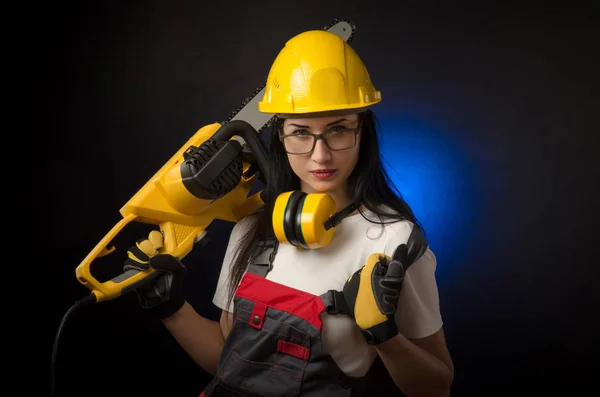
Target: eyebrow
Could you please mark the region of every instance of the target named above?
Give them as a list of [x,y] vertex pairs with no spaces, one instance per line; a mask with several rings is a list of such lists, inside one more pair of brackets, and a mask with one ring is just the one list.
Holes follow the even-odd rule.
[[[348,119],[344,118],[328,123],[327,126],[331,126],[332,125],[337,124],[343,121],[348,121]],[[293,123],[288,124],[288,125],[297,127],[302,128],[310,128],[310,126],[305,125],[301,125]]]

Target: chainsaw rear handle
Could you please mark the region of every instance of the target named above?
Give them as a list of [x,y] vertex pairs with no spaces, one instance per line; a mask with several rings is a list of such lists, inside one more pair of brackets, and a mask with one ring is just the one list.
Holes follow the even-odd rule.
[[[91,290],[95,297],[97,302],[113,299],[123,295],[139,287],[160,275],[156,270],[151,268],[144,270],[128,270],[105,282],[101,282],[91,274],[91,264],[96,259],[114,251],[114,248],[107,248],[108,244],[128,224],[138,217],[134,214],[129,214],[117,223],[96,246],[81,263],[76,269],[76,275],[79,282]],[[165,244],[159,253],[172,255],[178,258],[183,258],[191,251],[195,243],[199,241],[206,233],[205,228],[200,226],[192,227],[184,225],[178,225],[171,222],[164,222],[159,225],[164,236]]]

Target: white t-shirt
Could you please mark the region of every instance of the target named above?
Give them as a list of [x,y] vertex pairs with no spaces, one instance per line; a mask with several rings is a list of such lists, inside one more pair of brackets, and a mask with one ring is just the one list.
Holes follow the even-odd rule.
[[[306,250],[284,243],[280,243],[271,271],[265,276],[269,280],[319,296],[329,290],[342,290],[347,279],[364,265],[368,257],[374,253],[382,253],[391,256],[397,246],[407,241],[414,225],[407,220],[383,225],[370,222],[359,213],[346,218],[335,228],[333,240],[328,246],[313,250]],[[438,331],[442,326],[437,285],[435,278],[436,258],[429,248],[421,258],[410,267],[405,276],[399,300],[396,319],[400,333],[406,337],[413,339],[426,337]],[[329,315],[325,312],[322,316],[322,341],[324,352],[329,353],[338,366],[348,375],[358,377],[365,375],[377,354],[375,348],[366,343],[356,323],[346,315]],[[233,228],[225,254],[213,302],[219,308],[232,312],[233,307],[226,308],[229,276],[234,248],[249,223],[247,218],[239,221]],[[378,222],[378,217],[370,211],[363,211],[368,218]]]

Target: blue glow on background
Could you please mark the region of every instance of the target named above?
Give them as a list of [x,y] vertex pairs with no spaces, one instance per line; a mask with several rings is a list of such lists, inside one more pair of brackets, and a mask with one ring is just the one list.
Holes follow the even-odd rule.
[[405,200],[410,205],[426,232],[427,238],[438,260],[437,274],[452,273],[458,266],[474,230],[473,223],[476,222],[478,211],[476,169],[454,135],[438,126],[400,116],[377,114],[380,127],[380,149],[385,169]]

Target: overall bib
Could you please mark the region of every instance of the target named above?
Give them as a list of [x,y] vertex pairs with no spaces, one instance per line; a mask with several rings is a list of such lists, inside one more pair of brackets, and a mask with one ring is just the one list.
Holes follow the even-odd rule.
[[318,397],[348,397],[361,395],[364,378],[353,378],[344,374],[328,354],[323,353],[321,338],[322,323],[320,317],[321,313],[339,314],[349,312],[341,292],[331,290],[320,296],[294,289],[266,279],[266,274],[271,270],[278,244],[277,240],[273,239],[262,243],[266,250],[251,262],[241,281],[234,298],[233,325],[229,336],[225,342],[215,377],[207,386],[200,397],[256,397],[288,397],[295,396]]

